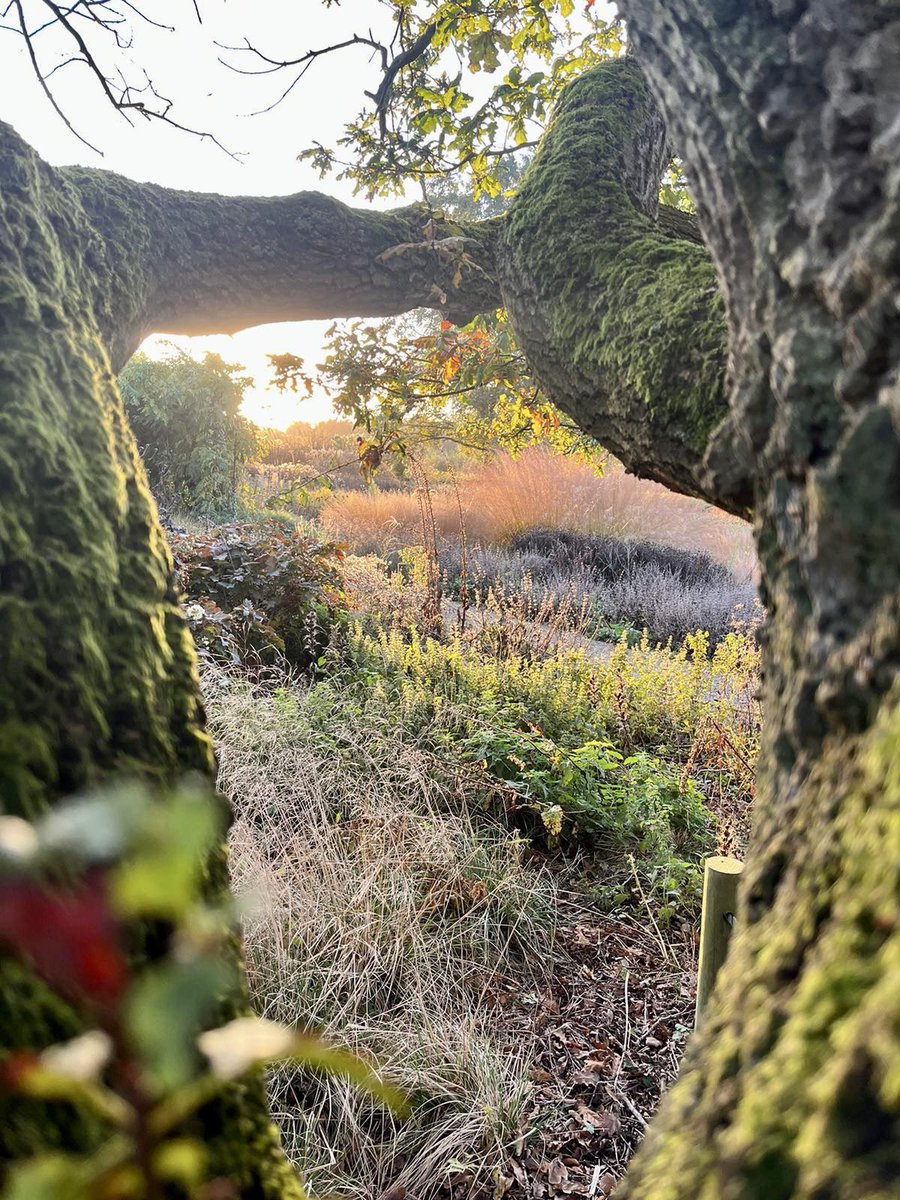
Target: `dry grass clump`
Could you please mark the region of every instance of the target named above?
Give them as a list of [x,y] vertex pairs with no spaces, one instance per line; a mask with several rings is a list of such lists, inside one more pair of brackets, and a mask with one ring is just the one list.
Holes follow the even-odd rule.
[[350,555],[345,558],[343,565],[346,597],[349,611],[357,616],[372,618],[388,626],[397,623],[405,627],[426,628],[429,600],[426,586],[419,579],[392,568],[375,554],[361,556]]
[[386,1113],[341,1080],[285,1069],[273,1079],[273,1103],[286,1143],[314,1194],[376,1197],[400,1183],[420,1200],[434,1195],[460,1161],[477,1168],[482,1177],[504,1160],[519,1129],[529,1086],[519,1049],[499,1045],[489,1036],[478,1003],[484,991],[547,960],[554,924],[554,892],[548,876],[524,864],[524,846],[516,837],[469,812],[452,764],[436,771],[425,750],[368,720],[363,710],[316,712],[316,690],[294,686],[260,689],[219,672],[206,679],[205,690],[220,757],[220,785],[232,801],[231,867],[234,887],[247,906],[244,924],[256,1009],[277,1020],[318,1027],[343,1046],[374,1055],[387,1077],[411,1095],[413,1115],[403,1120]]
[[[750,575],[756,567],[750,527],[702,502],[673,493],[661,485],[629,476],[615,459],[608,460],[603,478],[585,463],[534,448],[515,459],[500,453],[488,462],[469,468],[459,486],[466,533],[471,543],[502,544],[526,530],[541,528],[649,539],[677,547],[704,550],[740,575]],[[324,506],[321,519],[330,536],[351,546],[358,553],[384,553],[422,541],[419,503],[410,492],[339,493]],[[459,515],[454,490],[433,491],[432,500],[437,531],[444,539],[459,535]]]
[[[329,537],[336,541],[346,543],[354,553],[365,555],[373,553],[387,554],[405,547],[422,543],[421,509],[414,492],[384,491],[373,490],[366,492],[338,492],[323,508],[320,519]],[[432,496],[435,522],[438,534],[444,537],[459,535],[459,515],[455,499],[451,493],[435,492]]]

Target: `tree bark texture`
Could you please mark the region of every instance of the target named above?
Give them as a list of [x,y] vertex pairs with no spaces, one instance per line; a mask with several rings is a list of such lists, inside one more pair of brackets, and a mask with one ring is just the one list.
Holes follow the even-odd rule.
[[[211,777],[214,757],[205,728],[192,642],[173,589],[171,560],[120,400],[101,328],[106,294],[123,301],[130,282],[128,248],[103,243],[66,175],[52,171],[5,126],[0,141],[0,803],[4,812],[33,818],[66,795],[121,775],[170,784],[191,770]],[[262,1079],[250,1079],[231,1089],[205,1113],[214,1169],[235,1180],[248,1197],[299,1197],[267,1114]],[[40,1048],[78,1032],[76,1014],[19,964],[2,957],[0,964],[0,1049]],[[67,1106],[13,1100],[4,1089],[0,1093],[0,1164],[50,1148],[89,1147],[101,1131]],[[228,889],[223,855],[209,866],[212,895]],[[243,1006],[239,996],[222,1012],[225,1020]]]
[[726,340],[724,314],[709,253],[693,237],[691,223],[668,214],[664,225],[658,221],[660,179],[670,157],[665,127],[637,63],[625,58],[586,75],[568,87],[509,213],[498,259],[504,302],[538,384],[586,431],[595,435],[635,473],[657,480],[681,492],[714,499],[722,506],[746,515],[751,500],[747,489],[713,491],[704,466],[711,434],[727,412],[725,397]]
[[390,316],[418,307],[438,308],[459,324],[499,305],[500,297],[493,266],[499,223],[489,221],[463,225],[432,218],[426,205],[417,204],[388,212],[353,209],[328,196],[310,192],[281,197],[231,197],[175,191],[98,171],[71,168],[60,173],[74,190],[105,250],[104,289],[94,297],[101,326],[117,372],[150,332],[185,334],[228,333],[261,323],[347,316]]
[[763,696],[765,719],[754,838],[743,885],[739,932],[678,1082],[644,1143],[621,1195],[632,1200],[883,1200],[900,1195],[900,403],[900,8],[896,3],[626,0],[634,49],[685,161],[726,306],[730,346],[729,417],[707,452],[713,485],[739,494],[752,489],[766,607]]
[[[558,403],[639,472],[739,513],[753,512],[763,574],[765,726],[754,842],[745,873],[740,928],[682,1075],[641,1150],[622,1195],[643,1200],[875,1200],[897,1196],[900,1167],[900,409],[900,10],[891,0],[623,0],[636,58],[603,66],[570,87],[507,220],[482,226],[431,225],[419,207],[388,214],[358,213],[325,198],[237,199],[176,193],[92,171],[51,171],[7,129],[0,139],[0,782],[6,809],[31,815],[70,792],[124,771],[167,781],[187,768],[212,768],[188,636],[174,600],[168,555],[111,377],[148,331],[219,332],[274,319],[395,313],[425,303],[460,319],[505,301],[536,377]],[[292,1195],[257,1092],[234,1094],[220,1140],[238,1156],[246,1196]],[[69,1030],[51,1000],[3,966],[4,1029],[24,1028],[35,1045]],[[690,173],[705,249],[689,219],[656,210],[657,181],[668,151],[661,113]],[[71,1137],[47,1114],[5,1135],[11,1151]]]

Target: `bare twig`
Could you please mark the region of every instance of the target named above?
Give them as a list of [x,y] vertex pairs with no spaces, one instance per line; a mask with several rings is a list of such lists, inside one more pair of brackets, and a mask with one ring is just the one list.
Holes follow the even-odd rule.
[[[121,33],[119,27],[127,23],[123,12],[108,0],[76,0],[74,4],[62,5],[50,0],[39,0],[51,16],[40,25],[29,27],[21,0],[12,0],[1,13],[4,17],[14,11],[18,25],[4,27],[12,30],[23,38],[34,75],[51,106],[72,134],[101,157],[103,152],[76,129],[54,94],[48,80],[65,66],[80,63],[87,67],[108,103],[131,124],[130,114],[135,113],[148,120],[160,121],[178,130],[211,142],[236,161],[240,156],[226,147],[213,133],[182,124],[171,116],[172,101],[161,94],[145,71],[143,85],[130,84],[117,67],[117,80],[105,72],[76,21],[85,21],[102,33],[111,34],[119,50],[131,48],[132,38]],[[42,66],[35,48],[35,42],[39,35],[53,26],[60,28],[75,45],[76,51],[47,71]],[[130,0],[116,0],[117,4],[152,26],[169,31],[175,28],[151,17]],[[198,2],[194,0],[193,6],[198,20],[202,20]],[[143,96],[152,97],[158,104],[154,105]]]

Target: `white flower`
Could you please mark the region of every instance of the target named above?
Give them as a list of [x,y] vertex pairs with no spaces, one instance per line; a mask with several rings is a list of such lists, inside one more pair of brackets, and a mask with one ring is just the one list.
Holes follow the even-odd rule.
[[109,1060],[112,1047],[110,1038],[103,1031],[93,1030],[67,1042],[49,1047],[40,1056],[40,1064],[45,1070],[54,1075],[82,1082],[90,1082],[97,1079]]
[[223,1079],[235,1079],[255,1064],[288,1055],[295,1047],[296,1035],[291,1029],[266,1019],[249,1016],[236,1019],[219,1028],[207,1031],[198,1036],[197,1044],[209,1061],[213,1073]]
[[202,620],[205,614],[202,606],[196,602],[187,606],[185,610],[185,614],[188,620],[194,622]]
[[26,859],[31,858],[38,848],[38,837],[32,825],[24,819],[14,816],[1,816],[0,821],[0,851],[11,858],[20,859]]

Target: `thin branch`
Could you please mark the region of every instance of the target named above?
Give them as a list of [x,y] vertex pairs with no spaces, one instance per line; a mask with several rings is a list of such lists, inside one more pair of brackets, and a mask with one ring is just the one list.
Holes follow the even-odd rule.
[[384,76],[376,93],[365,93],[368,97],[374,101],[379,119],[380,130],[382,138],[386,137],[386,119],[387,109],[397,74],[406,66],[420,58],[428,48],[436,33],[436,25],[430,22],[413,44],[406,50],[397,55],[384,71]]
[[219,56],[219,61],[225,66],[236,73],[247,75],[269,74],[291,67],[301,66],[314,59],[355,45],[366,45],[386,55],[387,49],[383,44],[371,38],[354,34],[351,38],[332,45],[309,51],[295,59],[274,59],[266,55],[246,39],[244,46],[236,46],[215,42],[216,46],[223,50],[240,53],[250,52],[267,65],[265,69],[255,70],[240,67]]
[[56,100],[41,71],[36,56],[32,42],[28,34],[26,22],[21,0],[12,0],[19,20],[22,35],[25,39],[30,60],[36,77],[40,86],[54,110],[70,131],[78,140],[102,157],[104,153],[76,130]]
[[[172,101],[160,94],[145,71],[143,88],[130,84],[118,68],[118,96],[111,80],[100,67],[90,47],[75,22],[80,19],[113,36],[118,49],[129,49],[133,38],[123,36],[117,27],[125,23],[126,17],[108,0],[78,0],[66,6],[50,0],[39,0],[52,16],[42,24],[29,30],[21,0],[11,0],[1,14],[4,18],[14,11],[18,26],[3,26],[24,38],[35,78],[55,112],[74,136],[102,158],[104,152],[75,129],[47,82],[61,68],[77,63],[85,65],[93,76],[107,101],[131,124],[129,113],[134,112],[149,120],[158,120],[192,136],[210,141],[237,162],[241,156],[223,145],[214,134],[184,125],[170,116]],[[45,72],[37,57],[34,41],[39,34],[56,24],[74,41],[77,51]],[[138,18],[157,28],[171,32],[175,28],[150,18],[133,0],[116,0]],[[154,109],[138,96],[150,94],[162,107]],[[202,20],[198,3],[193,1],[198,20]]]

